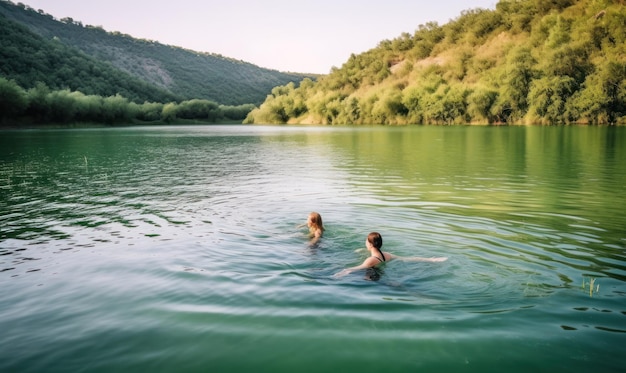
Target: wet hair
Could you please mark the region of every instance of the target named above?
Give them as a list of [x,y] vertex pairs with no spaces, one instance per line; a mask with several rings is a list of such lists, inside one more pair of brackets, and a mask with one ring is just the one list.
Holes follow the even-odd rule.
[[367,241],[374,246],[377,250],[382,251],[380,250],[383,244],[382,236],[377,232],[372,232],[367,236]]
[[309,215],[311,222],[314,227],[319,229],[324,230],[322,219],[321,215],[319,213],[315,212],[311,212]]

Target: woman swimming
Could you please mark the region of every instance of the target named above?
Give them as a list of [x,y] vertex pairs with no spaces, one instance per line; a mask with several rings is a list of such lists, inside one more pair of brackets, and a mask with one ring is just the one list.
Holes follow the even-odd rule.
[[377,232],[371,232],[368,236],[365,242],[367,250],[369,251],[370,255],[361,265],[344,269],[340,272],[334,275],[334,277],[340,277],[357,270],[377,267],[381,264],[396,259],[405,261],[420,262],[441,262],[447,260],[447,257],[436,257],[432,258],[414,257],[402,257],[388,252],[384,252],[381,250],[383,243],[382,236]]
[[[316,212],[311,212],[308,217],[306,225],[309,229],[309,236],[311,239],[310,244],[312,245],[318,242],[320,238],[321,238],[323,234],[325,229],[323,225],[322,218],[320,214]],[[297,227],[299,228],[305,226],[305,223]]]

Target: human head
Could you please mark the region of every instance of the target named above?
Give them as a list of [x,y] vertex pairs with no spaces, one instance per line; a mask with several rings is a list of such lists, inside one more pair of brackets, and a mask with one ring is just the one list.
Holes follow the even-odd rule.
[[377,232],[371,232],[367,237],[367,242],[368,242],[375,248],[380,251],[381,248],[383,244],[382,236]]
[[312,227],[323,228],[323,224],[321,215],[319,213],[315,212],[311,212],[308,217],[307,223],[309,227]]

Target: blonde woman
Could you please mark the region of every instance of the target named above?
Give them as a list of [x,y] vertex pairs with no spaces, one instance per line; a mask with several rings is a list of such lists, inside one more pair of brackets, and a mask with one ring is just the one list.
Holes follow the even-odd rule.
[[357,270],[377,267],[383,263],[396,259],[399,260],[417,262],[442,262],[448,259],[445,257],[424,258],[420,257],[401,257],[388,252],[384,252],[381,250],[383,243],[382,236],[377,232],[371,232],[368,236],[365,242],[367,250],[369,251],[370,255],[361,265],[353,267],[347,268],[336,274],[335,277],[340,277]]
[[322,236],[325,229],[323,225],[322,217],[319,213],[315,212],[311,212],[308,216],[307,223],[299,226],[299,228],[306,225],[309,229],[309,236],[311,240],[310,244],[316,244]]

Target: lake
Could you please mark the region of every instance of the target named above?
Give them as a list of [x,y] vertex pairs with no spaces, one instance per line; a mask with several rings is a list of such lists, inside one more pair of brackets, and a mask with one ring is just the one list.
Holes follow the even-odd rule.
[[[440,372],[617,372],[623,370],[626,335],[626,127],[432,127],[319,127],[216,125],[87,129],[2,131],[0,142],[0,372]],[[344,268],[360,264],[366,257],[363,241],[371,230],[382,233],[385,250],[398,255],[450,258],[442,263],[392,261],[374,273],[362,270],[340,278],[332,276]],[[320,242],[311,246],[304,224],[310,211],[321,212],[326,230]]]

